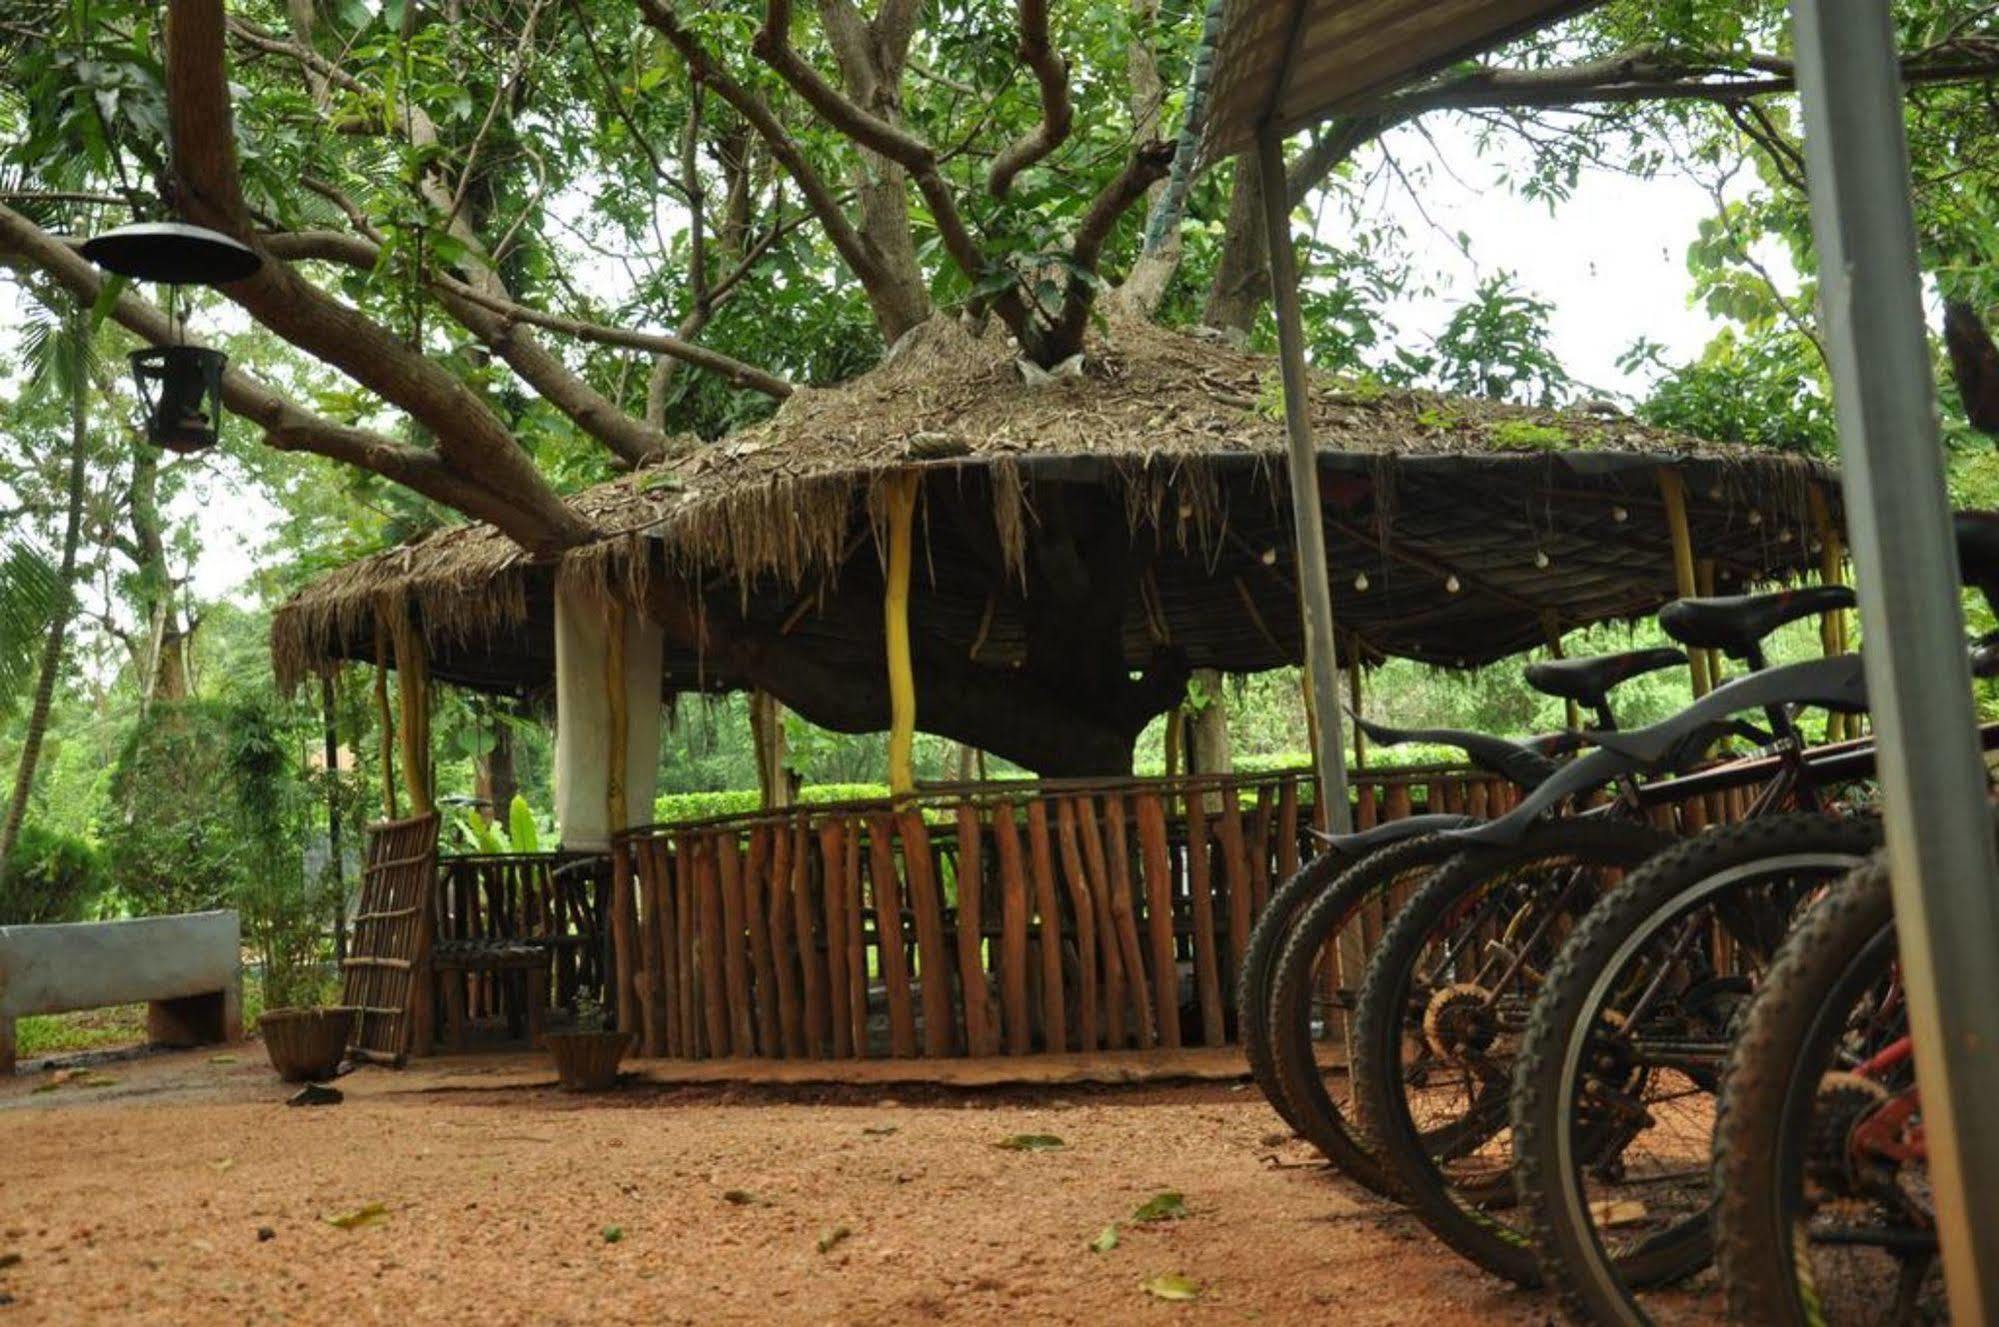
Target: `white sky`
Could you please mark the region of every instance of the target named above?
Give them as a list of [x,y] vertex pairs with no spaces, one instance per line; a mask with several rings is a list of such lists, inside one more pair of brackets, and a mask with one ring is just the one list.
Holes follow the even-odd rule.
[[[1517,198],[1493,183],[1494,168],[1478,160],[1469,141],[1440,127],[1437,137],[1451,156],[1451,170],[1429,173],[1420,210],[1403,190],[1393,191],[1389,205],[1438,293],[1401,300],[1388,309],[1390,319],[1415,346],[1440,331],[1452,307],[1470,295],[1481,277],[1502,270],[1514,273],[1520,290],[1552,303],[1552,348],[1573,377],[1594,390],[1633,394],[1645,389],[1619,370],[1615,361],[1641,334],[1664,345],[1672,362],[1694,357],[1717,328],[1712,319],[1689,306],[1690,280],[1683,257],[1701,219],[1711,213],[1710,199],[1694,182],[1671,176],[1642,182],[1611,171],[1590,171],[1551,217],[1546,204]],[[242,597],[237,593],[260,546],[270,539],[279,512],[260,492],[217,480],[182,498],[172,515],[201,522],[205,551],[193,571],[193,590],[198,598]],[[17,294],[10,283],[0,282],[0,338],[18,319]],[[1471,261],[1448,238],[1460,230],[1472,237]]]

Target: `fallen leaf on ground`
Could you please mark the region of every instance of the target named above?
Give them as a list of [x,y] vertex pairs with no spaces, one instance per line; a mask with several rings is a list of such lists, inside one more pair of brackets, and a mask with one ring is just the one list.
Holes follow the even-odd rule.
[[1111,1251],[1119,1246],[1119,1226],[1114,1222],[1105,1227],[1090,1244],[1091,1251],[1099,1254]]
[[874,1136],[887,1136],[895,1134],[899,1131],[898,1126],[866,1126],[862,1129],[863,1135]]
[[232,1157],[226,1157],[211,1163],[213,1169],[219,1173],[223,1173],[232,1168],[236,1160]]
[[210,1056],[209,1063],[217,1065],[232,1065],[238,1063],[240,1058],[236,1055],[224,1053]]
[[1644,1221],[1648,1214],[1645,1203],[1634,1200],[1610,1200],[1591,1204],[1590,1211],[1594,1224],[1607,1228],[1634,1224]]
[[742,1189],[729,1189],[724,1192],[722,1196],[725,1201],[733,1205],[757,1205],[763,1201],[753,1192]]
[[852,1232],[847,1226],[841,1225],[833,1228],[820,1236],[818,1243],[818,1251],[823,1254],[828,1252],[852,1236]]
[[1066,1143],[1058,1136],[1050,1134],[1017,1134],[1001,1140],[994,1145],[1000,1148],[1018,1151],[1044,1151],[1057,1150],[1066,1147]]
[[342,1230],[351,1230],[380,1223],[388,1218],[388,1210],[382,1202],[372,1202],[348,1212],[324,1216],[323,1220],[328,1224]]
[[615,1244],[621,1242],[624,1237],[624,1232],[620,1226],[614,1224],[603,1226],[601,1233],[603,1241],[608,1244]]
[[1168,1274],[1155,1277],[1143,1283],[1144,1291],[1161,1300],[1180,1302],[1197,1300],[1202,1292],[1200,1286],[1189,1278],[1180,1274]]
[[1159,1193],[1139,1206],[1133,1213],[1132,1220],[1139,1222],[1154,1222],[1183,1219],[1190,1215],[1181,1194],[1169,1191]]

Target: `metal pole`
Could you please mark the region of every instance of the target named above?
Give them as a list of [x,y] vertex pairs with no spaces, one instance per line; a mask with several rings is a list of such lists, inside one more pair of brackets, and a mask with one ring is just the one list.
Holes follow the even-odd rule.
[[1282,137],[1267,128],[1259,134],[1258,150],[1274,309],[1279,330],[1297,566],[1306,633],[1306,660],[1317,722],[1317,748],[1315,756],[1329,832],[1350,832],[1351,818],[1343,739],[1333,613],[1315,452],[1310,419],[1310,400],[1293,236],[1290,227]]
[[1860,594],[1866,668],[1877,733],[1901,961],[1907,985],[1941,1247],[1956,1322],[1999,1322],[1999,1130],[1977,1124],[1999,1099],[1999,868],[1975,728],[1953,540],[1920,296],[1908,155],[1892,25],[1886,0],[1792,0],[1811,197],[1844,466],[1848,523]]

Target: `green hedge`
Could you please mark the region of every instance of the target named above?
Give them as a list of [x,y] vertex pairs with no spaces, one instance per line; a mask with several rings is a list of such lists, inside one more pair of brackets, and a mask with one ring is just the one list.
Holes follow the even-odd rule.
[[81,920],[105,889],[106,875],[102,858],[94,846],[85,840],[28,824],[21,829],[4,885],[0,885],[0,925],[74,922]]

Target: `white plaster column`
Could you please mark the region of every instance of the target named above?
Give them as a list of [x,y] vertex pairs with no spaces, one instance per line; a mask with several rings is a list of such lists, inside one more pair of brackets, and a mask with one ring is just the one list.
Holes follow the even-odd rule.
[[634,609],[625,610],[626,813],[623,825],[611,826],[608,788],[613,737],[610,697],[609,615],[601,602],[558,586],[556,596],[556,701],[555,800],[560,842],[568,850],[601,851],[609,848],[612,829],[650,822],[656,793],[662,717],[663,634],[659,626]]

